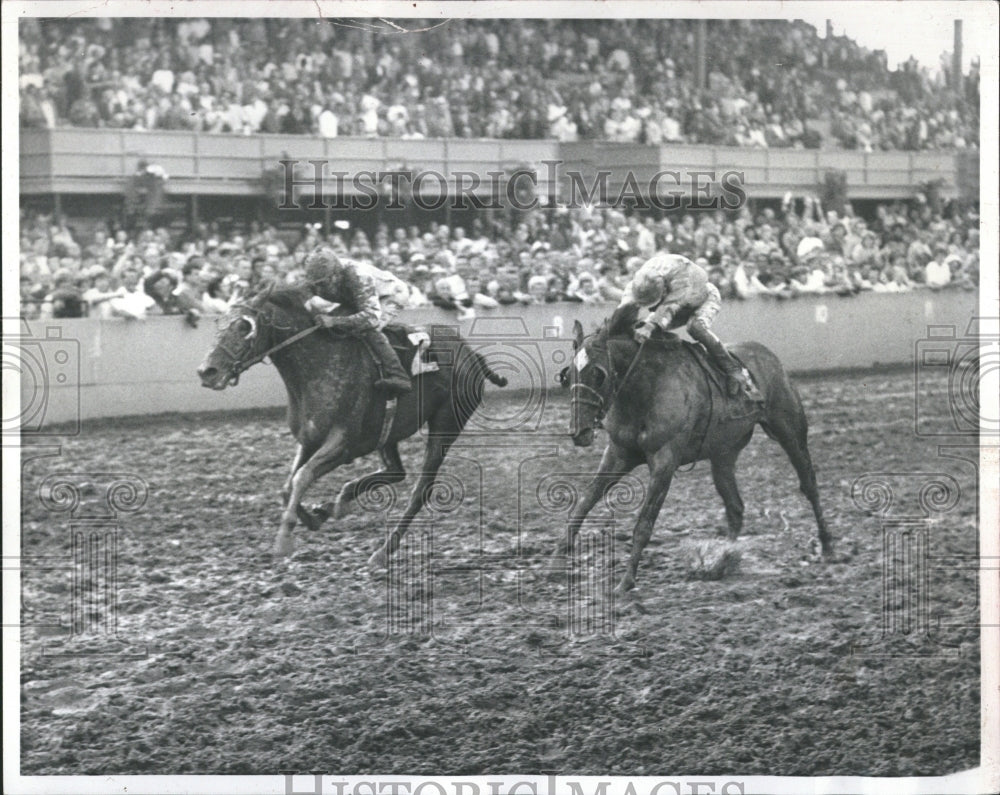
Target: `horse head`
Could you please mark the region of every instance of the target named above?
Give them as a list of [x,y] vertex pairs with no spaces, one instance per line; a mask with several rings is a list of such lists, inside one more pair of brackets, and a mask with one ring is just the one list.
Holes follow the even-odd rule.
[[309,325],[309,314],[302,305],[304,297],[299,290],[289,289],[276,290],[272,285],[234,306],[219,321],[215,344],[197,370],[203,386],[217,390],[236,385],[242,372],[264,359],[283,336]]
[[574,356],[571,363],[560,375],[560,382],[571,390],[571,410],[570,435],[576,446],[587,447],[593,443],[595,429],[600,427],[613,395],[613,374],[608,342],[608,323],[603,324],[596,333],[586,336],[579,321],[575,321],[573,328],[573,342]]
[[593,443],[595,429],[600,428],[621,383],[610,349],[610,340],[621,337],[630,341],[638,318],[638,305],[627,304],[621,307],[591,335],[585,335],[579,321],[574,321],[573,332],[574,336],[573,345],[575,354],[571,364],[560,373],[560,383],[571,390],[571,414],[570,435],[576,446],[587,447]]

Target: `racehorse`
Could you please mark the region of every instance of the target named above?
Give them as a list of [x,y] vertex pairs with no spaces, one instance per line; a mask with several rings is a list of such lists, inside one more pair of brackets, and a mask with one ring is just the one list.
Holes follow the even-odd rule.
[[[275,543],[276,554],[287,555],[293,550],[292,531],[298,519],[311,529],[317,529],[327,516],[343,517],[349,502],[372,489],[402,481],[407,476],[398,452],[398,442],[413,435],[427,423],[427,442],[422,468],[406,509],[387,539],[368,559],[373,567],[384,567],[416,515],[428,499],[446,453],[481,402],[485,379],[503,387],[507,380],[492,371],[482,357],[456,336],[432,341],[427,356],[440,362],[438,371],[416,375],[413,390],[400,399],[385,429],[387,406],[384,394],[373,386],[378,370],[362,339],[317,328],[309,311],[303,305],[309,294],[297,288],[271,288],[234,307],[222,318],[216,343],[197,370],[203,386],[218,390],[237,383],[241,373],[268,356],[284,381],[289,397],[288,424],[298,443],[290,473],[281,491],[284,507]],[[312,511],[301,504],[304,493],[316,480],[333,469],[377,449],[384,467],[344,485],[335,501]]]
[[593,443],[595,429],[603,423],[610,437],[598,470],[569,519],[566,536],[556,555],[568,555],[587,514],[602,496],[642,462],[648,465],[651,479],[635,526],[629,564],[615,591],[622,593],[634,588],[638,565],[677,468],[699,460],[709,459],[714,484],[725,505],[729,537],[734,540],[742,528],[744,508],[734,475],[735,460],[749,441],[757,424],[783,447],[798,475],[800,486],[813,508],[824,556],[832,554],[832,540],[822,512],[815,474],[807,445],[807,421],[799,397],[777,357],[761,344],[746,341],[729,348],[751,373],[764,399],[763,404],[726,397],[724,382],[699,346],[684,342],[672,334],[657,335],[640,347],[633,337],[639,307],[626,304],[593,334],[585,337],[579,321],[574,322],[574,360],[562,375],[563,383],[571,388],[570,434],[576,446],[587,447]]

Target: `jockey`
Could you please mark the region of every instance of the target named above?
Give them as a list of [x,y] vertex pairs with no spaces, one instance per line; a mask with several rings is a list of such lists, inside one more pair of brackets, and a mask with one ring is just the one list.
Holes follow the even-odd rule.
[[737,396],[741,388],[752,394],[752,389],[740,365],[728,352],[710,327],[721,306],[721,298],[717,287],[709,281],[705,270],[684,256],[667,254],[657,254],[645,262],[637,271],[625,291],[620,305],[636,304],[651,311],[644,323],[635,331],[635,338],[641,343],[648,340],[657,326],[665,331],[681,326],[686,322],[689,334],[706,348],[720,369],[726,374],[727,390],[730,396]]
[[410,288],[404,281],[391,272],[364,261],[358,261],[351,263],[355,269],[363,278],[367,276],[373,280],[380,307],[380,329],[393,322],[401,310],[407,307],[410,301]]
[[[398,286],[386,281],[392,287],[379,289],[374,272],[397,278],[371,266],[365,266],[341,259],[329,248],[316,248],[305,259],[306,286],[314,294],[304,304],[322,325],[358,334],[365,341],[375,357],[381,376],[374,386],[385,389],[394,397],[411,391],[410,379],[390,343],[381,330],[401,309],[401,293]],[[339,307],[345,307],[350,313],[344,316],[331,316],[332,312]],[[386,293],[380,300],[380,292]],[[404,291],[406,286],[400,282]]]

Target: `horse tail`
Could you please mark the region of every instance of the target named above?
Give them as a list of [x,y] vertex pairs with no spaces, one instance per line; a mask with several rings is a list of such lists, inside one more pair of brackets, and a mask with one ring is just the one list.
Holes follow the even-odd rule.
[[504,377],[494,372],[479,353],[474,353],[479,365],[483,376],[496,386],[503,387],[507,386],[508,380]]

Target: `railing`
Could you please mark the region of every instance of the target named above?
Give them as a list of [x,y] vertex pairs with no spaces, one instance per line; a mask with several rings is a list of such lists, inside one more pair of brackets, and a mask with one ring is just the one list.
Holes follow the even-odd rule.
[[[615,196],[629,171],[644,185],[657,171],[710,172],[719,175],[730,170],[742,172],[746,189],[753,198],[779,197],[787,190],[815,190],[829,169],[845,170],[850,198],[885,199],[909,197],[922,182],[942,179],[946,196],[956,194],[978,171],[977,152],[863,152],[831,150],[757,149],[687,145],[652,146],[598,142],[562,143],[550,140],[325,138],[306,136],[209,134],[184,131],[144,131],[74,128],[20,131],[20,185],[22,194],[80,193],[119,194],[143,157],[162,166],[170,176],[169,193],[184,195],[253,195],[262,191],[262,174],[286,155],[300,161],[327,160],[328,170],[345,172],[410,170],[439,172],[454,192],[459,173],[474,173],[487,182],[491,171],[509,172],[525,165],[536,172],[540,196],[554,187],[564,196],[568,185],[566,171],[577,170],[588,187],[601,169],[609,171],[609,187]],[[328,193],[338,187],[328,173],[324,188]],[[296,174],[308,179],[312,166],[304,165]],[[343,194],[355,192],[348,178],[343,186]],[[556,171],[545,162],[561,163]]]
[[[12,368],[20,377],[20,409],[9,412],[28,432],[38,432],[47,425],[111,416],[283,406],[288,397],[275,369],[261,364],[244,373],[239,387],[218,394],[200,387],[195,368],[213,344],[214,325],[207,318],[193,329],[179,316],[150,318],[142,323],[114,319],[32,320],[5,334],[4,345],[10,347]],[[978,306],[976,293],[915,291],[907,294],[865,294],[849,298],[819,296],[780,301],[763,299],[726,303],[714,326],[725,341],[754,339],[770,347],[791,372],[860,368],[913,363],[922,343],[938,351],[931,363],[954,361],[941,353],[968,344],[966,330]],[[608,315],[614,305],[551,304],[480,312],[475,319],[458,321],[453,314],[434,308],[406,311],[402,321],[451,335],[457,329],[510,383],[509,390],[527,390],[537,396],[555,385],[558,372],[572,357],[571,330],[575,319],[591,330]]]

